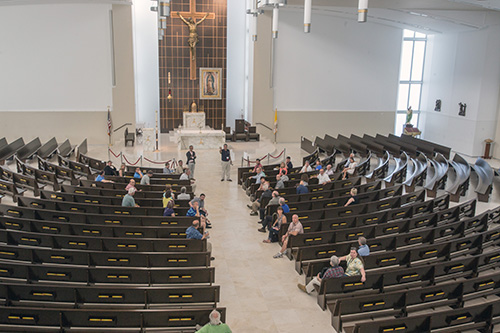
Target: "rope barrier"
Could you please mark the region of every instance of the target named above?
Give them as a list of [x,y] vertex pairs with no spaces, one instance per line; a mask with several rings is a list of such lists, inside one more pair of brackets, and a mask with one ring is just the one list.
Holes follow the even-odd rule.
[[144,156],[144,160],[145,160],[151,163],[155,164],[164,165],[165,163],[169,163],[173,160],[169,160],[165,162],[161,162],[153,161],[145,157]]
[[280,158],[284,153],[284,149],[279,155],[275,157],[276,156],[271,156],[273,155],[269,154],[268,153],[269,157],[276,159]]
[[116,158],[119,158],[122,154],[122,152],[118,153],[120,154],[116,154],[110,149],[108,149],[111,154]]
[[142,156],[138,158],[138,160],[134,163],[132,163],[129,161],[128,160],[124,154],[123,157],[128,164],[132,166],[133,166],[137,165],[140,161],[142,157]]

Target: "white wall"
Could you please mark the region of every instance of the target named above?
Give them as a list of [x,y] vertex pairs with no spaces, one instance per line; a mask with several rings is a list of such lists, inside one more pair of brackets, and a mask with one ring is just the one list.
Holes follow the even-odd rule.
[[103,4],[52,4],[50,5],[2,6],[0,13],[0,88],[1,93],[0,104],[0,111],[103,111],[112,104],[112,89],[110,13],[111,6]]
[[[426,71],[424,75],[424,91],[422,97],[422,109],[425,115],[425,124],[423,128],[423,137],[428,140],[449,146],[456,151],[471,156],[477,156],[482,155],[484,148],[484,140],[488,138],[495,139],[497,115],[499,106],[500,74],[500,27],[495,26],[483,30],[456,34],[450,34],[436,35],[429,38],[426,60]],[[467,104],[467,112],[465,117],[458,116],[460,102]],[[434,112],[435,99],[442,99],[442,112]]]
[[158,48],[157,13],[150,10],[150,8],[153,3],[149,1],[135,1],[132,7],[133,13],[134,46],[135,78],[136,104],[136,121],[139,123],[144,123],[146,127],[155,127],[155,110],[159,110],[159,93]]
[[245,109],[245,76],[246,44],[246,5],[244,0],[227,0],[227,67],[226,110],[226,126],[230,126],[234,129],[235,119],[240,119]]
[[307,110],[316,111],[384,111],[395,110],[398,84],[399,63],[401,48],[402,31],[396,28],[370,23],[359,24],[355,21],[320,14],[315,11],[311,33],[306,35],[303,31],[303,12],[280,11],[279,36],[277,43],[275,63],[275,101],[278,110],[297,111]]

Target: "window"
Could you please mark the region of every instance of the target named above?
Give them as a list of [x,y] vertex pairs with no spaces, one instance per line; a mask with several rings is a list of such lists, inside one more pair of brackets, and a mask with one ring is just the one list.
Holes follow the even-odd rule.
[[395,135],[401,135],[403,131],[403,127],[406,121],[406,114],[408,107],[412,106],[413,114],[411,122],[413,125],[418,127],[419,123],[421,95],[422,88],[426,46],[427,40],[427,35],[406,29],[403,32],[403,41],[401,55],[400,73],[398,95],[396,116],[395,131]]

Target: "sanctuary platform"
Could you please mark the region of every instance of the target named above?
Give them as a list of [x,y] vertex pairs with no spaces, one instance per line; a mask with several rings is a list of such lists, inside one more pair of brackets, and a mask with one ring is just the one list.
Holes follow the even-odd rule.
[[174,132],[173,140],[177,143],[178,149],[183,150],[189,149],[190,144],[194,146],[196,150],[209,149],[217,149],[223,146],[225,142],[225,132],[221,130],[214,130],[207,127],[203,129],[188,129],[184,128],[176,129]]

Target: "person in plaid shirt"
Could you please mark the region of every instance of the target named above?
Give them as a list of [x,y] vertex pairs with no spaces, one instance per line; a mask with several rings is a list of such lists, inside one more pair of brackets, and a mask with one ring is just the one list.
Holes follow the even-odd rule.
[[314,290],[314,285],[321,286],[321,281],[327,279],[343,277],[344,273],[343,267],[339,266],[339,258],[336,256],[332,256],[330,260],[331,267],[327,269],[324,273],[320,273],[315,277],[306,285],[298,284],[298,288],[303,291],[309,294]]

